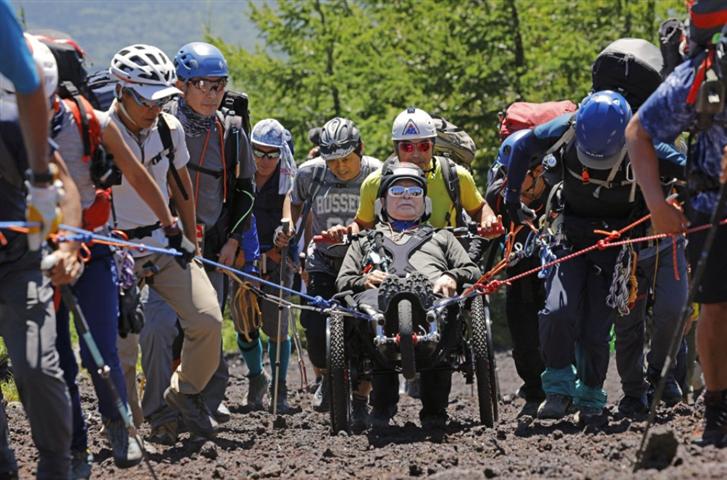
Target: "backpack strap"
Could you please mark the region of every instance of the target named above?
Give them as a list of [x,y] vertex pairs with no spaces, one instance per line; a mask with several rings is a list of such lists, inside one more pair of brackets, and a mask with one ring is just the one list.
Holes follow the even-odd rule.
[[558,140],[547,150],[543,156],[544,157],[550,154],[553,154],[561,149],[565,145],[570,143],[575,137],[575,115],[573,115],[569,121],[569,126]]
[[391,261],[388,272],[400,276],[416,270],[409,262],[411,255],[433,236],[434,230],[431,226],[426,225],[421,227],[403,244],[398,244],[389,238],[383,235],[379,237],[383,243],[383,249],[389,253]]
[[458,227],[464,225],[462,210],[462,206],[460,194],[460,182],[456,167],[457,167],[456,163],[447,157],[440,156],[435,158],[437,158],[440,164],[443,177],[448,194],[454,206],[454,219],[450,218],[450,223]]
[[83,156],[82,160],[86,163],[90,161],[93,154],[101,143],[102,133],[101,125],[96,116],[92,105],[85,97],[81,95],[73,83],[65,80],[59,88],[59,93],[63,99],[64,103],[73,116],[79,131],[83,145]]
[[188,194],[185,189],[181,178],[174,164],[175,152],[175,147],[171,135],[171,130],[162,112],[158,117],[158,130],[164,151],[161,153],[167,156],[169,163],[169,170],[185,201],[189,199]]

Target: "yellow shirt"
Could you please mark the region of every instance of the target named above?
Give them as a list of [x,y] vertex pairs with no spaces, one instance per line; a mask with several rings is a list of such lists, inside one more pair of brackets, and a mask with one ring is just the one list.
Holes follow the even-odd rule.
[[[435,228],[442,228],[446,226],[455,226],[454,205],[449,195],[441,169],[441,164],[435,157],[435,169],[427,174],[427,194],[432,204],[432,213],[428,222]],[[376,220],[374,206],[381,180],[382,169],[378,169],[370,174],[361,185],[359,206],[355,217],[363,222],[372,223]],[[473,211],[479,209],[484,204],[484,199],[478,190],[470,171],[457,164],[456,169],[459,178],[460,192],[460,199],[463,209],[467,211]]]

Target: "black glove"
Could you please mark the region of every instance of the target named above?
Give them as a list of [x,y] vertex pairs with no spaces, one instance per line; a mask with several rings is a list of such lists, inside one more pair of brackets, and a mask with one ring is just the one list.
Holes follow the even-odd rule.
[[137,334],[141,332],[145,320],[143,308],[140,298],[140,291],[138,285],[134,284],[129,288],[120,290],[119,299],[119,334],[122,338],[126,338],[129,333]]
[[176,250],[182,254],[174,257],[178,264],[184,269],[185,269],[188,264],[196,256],[196,247],[183,233],[179,228],[177,222],[175,222],[170,226],[164,228],[164,233],[168,240],[168,247]]
[[517,225],[520,225],[527,222],[531,222],[535,220],[537,216],[535,212],[523,203],[521,202],[517,202],[513,203],[507,203],[506,205],[509,217],[511,221]]

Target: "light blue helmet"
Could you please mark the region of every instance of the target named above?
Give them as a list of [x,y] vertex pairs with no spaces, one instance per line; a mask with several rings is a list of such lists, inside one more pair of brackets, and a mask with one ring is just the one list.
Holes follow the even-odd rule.
[[180,80],[186,81],[193,78],[226,77],[229,75],[228,65],[222,53],[214,46],[210,44],[202,42],[193,42],[187,44],[180,48],[174,59],[174,65],[176,69],[177,76]]
[[625,137],[625,129],[632,116],[632,111],[630,105],[622,95],[608,89],[591,94],[583,100],[576,115],[576,144],[578,158],[583,165],[590,168],[604,170],[609,170],[622,160],[626,154]]

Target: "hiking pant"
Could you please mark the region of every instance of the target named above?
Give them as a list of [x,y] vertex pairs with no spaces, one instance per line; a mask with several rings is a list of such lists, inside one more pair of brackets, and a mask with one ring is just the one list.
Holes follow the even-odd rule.
[[683,239],[677,242],[676,257],[676,269],[679,279],[675,278],[674,252],[671,239],[667,238],[668,247],[657,252],[643,252],[637,266],[637,277],[639,285],[637,302],[630,314],[624,317],[617,316],[615,322],[616,344],[616,360],[624,395],[639,398],[647,391],[648,385],[645,378],[644,363],[645,328],[649,293],[653,290],[653,326],[651,330],[650,347],[646,360],[650,369],[660,374],[665,361],[673,334],[680,320],[681,310],[687,298],[688,280],[684,243]]
[[[121,369],[125,378],[125,382],[128,401],[134,425],[138,428],[142,425],[144,419],[140,402],[138,395],[136,366],[139,353],[139,335],[135,334],[129,333],[125,339],[117,335],[116,343],[120,362]],[[148,295],[148,288],[144,287],[140,292],[142,303]]]
[[[309,358],[314,367],[321,369],[326,369],[326,316],[318,311],[304,310],[301,313],[301,324],[305,328]],[[314,297],[319,296],[325,299],[329,299],[336,293],[335,280],[335,275],[321,272],[310,272],[309,281],[307,287],[307,294]]]
[[[111,378],[123,404],[127,404],[126,385],[120,364],[116,341],[118,333],[118,291],[116,266],[110,249],[102,244],[91,247],[91,261],[86,263],[84,272],[72,289],[88,324],[89,330],[106,364],[110,369]],[[73,414],[73,438],[71,448],[75,451],[84,451],[87,447],[87,432],[76,379],[78,368],[70,337],[68,307],[62,302],[56,314],[57,330],[56,346],[59,353],[60,363],[71,398]],[[120,420],[121,416],[115,404],[114,399],[106,382],[98,373],[98,368],[84,340],[79,338],[82,364],[90,373],[98,401],[98,408],[103,420]]]
[[[554,266],[545,281],[546,299],[539,318],[540,344],[546,369],[542,375],[543,389],[546,394],[559,394],[575,397],[576,404],[590,403],[588,397],[598,397],[594,406],[605,406],[606,396],[602,389],[608,368],[610,331],[615,312],[605,304],[612,280],[614,266],[619,252],[618,248],[593,251]],[[568,254],[570,250],[561,249],[554,252],[559,259]],[[570,370],[576,365],[578,386],[575,375],[559,375]]]
[[[181,357],[181,362],[171,377],[171,388],[184,394],[198,394],[202,391],[219,366],[222,317],[216,293],[202,267],[196,261],[189,263],[183,270],[173,257],[160,254],[154,254],[136,259],[135,270],[136,276],[141,276],[144,265],[151,261],[160,269],[151,280],[150,289],[158,293],[176,311],[185,334],[185,340]],[[121,358],[122,364],[129,365],[132,359]],[[132,349],[127,347],[124,354],[130,353]]]
[[[148,296],[144,304],[145,324],[140,334],[139,340],[142,353],[142,368],[145,374],[146,381],[142,403],[143,416],[150,421],[152,428],[177,419],[177,412],[167,405],[163,398],[163,394],[170,384],[170,379],[173,375],[174,351],[173,346],[178,334],[178,322],[182,324],[175,311],[156,290],[157,280],[155,275]],[[217,368],[202,392],[206,405],[214,413],[223,399],[229,377],[228,369],[223,357],[220,340],[217,353],[219,360]],[[224,278],[221,272],[207,272],[206,274],[214,288],[217,304],[220,309],[224,299]],[[182,344],[182,353],[189,340],[186,335]]]
[[[32,437],[38,452],[37,478],[67,478],[70,470],[71,424],[71,404],[56,348],[56,324],[52,300],[53,294],[49,280],[40,270],[40,253],[25,252],[17,261],[0,263],[0,334],[4,339],[12,365],[16,385],[25,411],[29,419]],[[0,442],[5,443],[6,439],[0,436]],[[1,450],[8,445],[0,445]]]
[[[541,380],[544,366],[540,351],[539,340],[538,312],[543,306],[545,298],[543,280],[533,275],[507,286],[506,291],[506,312],[508,327],[511,335],[513,348],[512,353],[517,373],[524,382],[520,392],[527,401],[537,401],[542,400],[544,396]],[[540,265],[539,258],[524,258],[517,264],[507,270],[507,275],[512,276]]]

